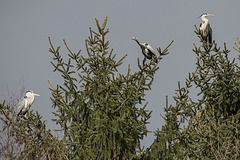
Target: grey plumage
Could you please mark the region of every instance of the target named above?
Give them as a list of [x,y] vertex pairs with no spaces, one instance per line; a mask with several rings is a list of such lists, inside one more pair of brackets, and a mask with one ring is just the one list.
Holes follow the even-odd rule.
[[151,46],[149,44],[145,43],[140,43],[135,36],[134,38],[133,36],[132,40],[135,40],[140,47],[144,56],[148,59],[154,59],[152,58],[156,57],[155,52]]
[[17,116],[24,115],[25,115],[33,103],[34,101],[34,96],[41,96],[35,93],[32,92],[34,91],[27,91],[25,96],[19,101],[16,112]]
[[202,18],[200,19],[204,22],[200,24],[200,27],[201,35],[204,41],[207,45],[208,47],[212,42],[212,28],[210,26],[208,19],[205,18],[209,16],[213,16],[215,15],[204,13],[200,16]]

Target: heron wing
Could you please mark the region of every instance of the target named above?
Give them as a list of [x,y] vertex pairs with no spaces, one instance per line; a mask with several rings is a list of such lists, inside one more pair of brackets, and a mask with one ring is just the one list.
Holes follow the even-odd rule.
[[212,42],[212,27],[211,29],[210,24],[208,24],[208,37],[210,45]]
[[147,45],[147,49],[153,54],[156,55],[154,54],[155,52],[151,46],[149,45]]
[[25,97],[23,98],[22,98],[18,104],[16,112],[17,116],[18,115],[23,111],[26,106],[27,102]]

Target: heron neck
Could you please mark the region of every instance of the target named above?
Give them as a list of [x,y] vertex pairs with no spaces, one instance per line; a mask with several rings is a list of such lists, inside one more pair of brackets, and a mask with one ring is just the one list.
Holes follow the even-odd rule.
[[134,40],[141,46],[140,42],[136,39]]
[[208,24],[208,19],[206,19],[205,17],[201,19],[204,23]]

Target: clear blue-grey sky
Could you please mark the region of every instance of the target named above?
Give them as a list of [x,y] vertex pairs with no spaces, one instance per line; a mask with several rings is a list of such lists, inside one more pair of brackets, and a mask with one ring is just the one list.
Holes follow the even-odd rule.
[[[107,27],[111,29],[107,37],[110,42],[110,47],[114,49],[118,59],[127,53],[128,55],[121,68],[120,72],[126,72],[127,65],[131,64],[132,71],[137,70],[137,57],[144,58],[139,47],[131,38],[135,36],[142,42],[147,42],[156,50],[157,47],[165,48],[173,39],[174,43],[169,49],[170,55],[165,56],[159,64],[160,68],[155,77],[152,90],[147,92],[146,98],[149,103],[148,108],[153,111],[148,129],[153,131],[165,124],[159,113],[164,114],[163,109],[165,105],[165,96],[168,95],[170,103],[174,103],[172,97],[179,81],[184,85],[184,81],[189,72],[194,71],[196,57],[192,50],[194,43],[200,45],[199,40],[194,32],[194,24],[199,26],[200,20],[199,16],[205,12],[214,14],[216,16],[209,18],[213,32],[213,38],[221,47],[225,41],[229,49],[232,50],[232,58],[238,54],[232,49],[237,36],[240,36],[239,8],[240,1],[210,0],[193,1],[189,0],[162,1],[156,0],[149,1],[139,0],[124,0],[120,1],[108,0],[70,1],[59,0],[45,1],[47,0],[37,1],[24,0],[20,1],[0,1],[0,52],[1,56],[0,61],[0,101],[8,97],[7,85],[11,94],[15,93],[20,97],[20,90],[23,83],[27,90],[32,90],[42,96],[37,97],[31,109],[40,113],[47,122],[49,128],[56,128],[55,124],[50,121],[53,118],[50,98],[51,94],[47,80],[50,80],[54,85],[62,83],[61,76],[57,73],[52,72],[53,68],[50,63],[53,57],[48,51],[49,45],[48,40],[48,36],[50,36],[55,46],[61,45],[64,49],[62,39],[66,39],[69,46],[75,53],[82,48],[82,54],[85,54],[84,41],[89,35],[89,26],[96,28],[94,18],[99,19],[101,23],[107,15],[108,21]],[[153,134],[149,134],[143,141],[142,145],[149,146],[154,140]],[[67,51],[63,49],[61,53],[66,55]]]

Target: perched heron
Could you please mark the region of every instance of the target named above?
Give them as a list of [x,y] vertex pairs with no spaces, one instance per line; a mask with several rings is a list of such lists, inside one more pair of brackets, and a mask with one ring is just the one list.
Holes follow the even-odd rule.
[[152,58],[156,57],[155,52],[151,46],[149,44],[145,43],[140,43],[135,36],[134,38],[133,36],[132,40],[135,40],[141,48],[143,55],[148,59],[154,59]]
[[213,16],[215,15],[211,14],[203,13],[200,17],[202,18],[200,19],[204,22],[200,24],[200,27],[201,35],[203,39],[207,44],[208,47],[212,42],[212,28],[210,26],[208,19],[206,19],[206,17]]
[[33,104],[34,100],[34,96],[41,96],[37,94],[30,90],[31,91],[27,91],[25,96],[20,100],[18,105],[17,108],[16,113],[18,118],[19,115],[25,115],[26,113],[29,109],[32,104]]

